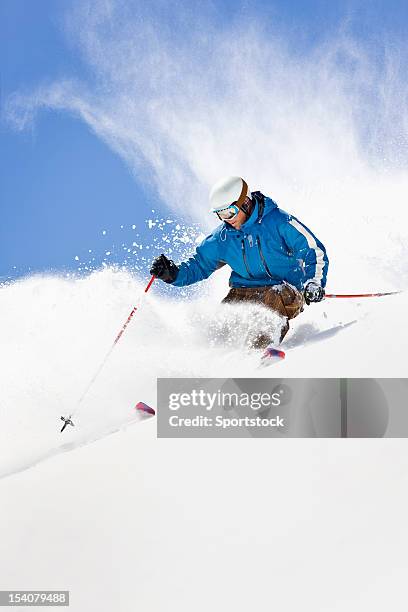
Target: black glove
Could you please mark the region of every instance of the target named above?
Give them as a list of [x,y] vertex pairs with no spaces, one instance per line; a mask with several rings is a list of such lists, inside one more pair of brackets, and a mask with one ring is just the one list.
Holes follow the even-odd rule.
[[325,290],[317,283],[311,280],[304,288],[304,295],[306,304],[308,305],[312,302],[319,302],[324,299],[325,294]]
[[154,260],[149,273],[167,283],[172,283],[176,280],[178,273],[178,268],[173,261],[168,259],[164,254],[162,254]]

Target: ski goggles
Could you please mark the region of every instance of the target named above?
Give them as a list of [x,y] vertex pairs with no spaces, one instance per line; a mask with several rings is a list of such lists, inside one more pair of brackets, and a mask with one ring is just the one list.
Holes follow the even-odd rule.
[[236,204],[232,204],[227,207],[223,209],[219,210],[213,211],[219,218],[219,219],[223,221],[230,220],[234,219],[236,217],[240,210]]

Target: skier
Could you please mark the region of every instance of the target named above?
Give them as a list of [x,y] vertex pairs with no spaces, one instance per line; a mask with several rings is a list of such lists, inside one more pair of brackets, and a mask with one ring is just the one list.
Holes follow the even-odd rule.
[[[303,311],[304,303],[319,302],[324,298],[328,263],[325,247],[306,226],[295,217],[280,209],[274,201],[259,191],[251,192],[245,180],[235,175],[220,179],[213,187],[210,193],[211,212],[217,215],[222,223],[197,247],[196,252],[189,260],[178,265],[162,254],[153,261],[150,272],[165,282],[180,287],[192,284],[207,278],[223,265],[228,264],[232,270],[229,282],[230,290],[222,303],[253,302],[262,304],[280,315],[282,323],[278,339],[278,345],[289,331],[289,321]],[[272,334],[266,333],[257,337],[255,348],[265,348],[272,343]]]

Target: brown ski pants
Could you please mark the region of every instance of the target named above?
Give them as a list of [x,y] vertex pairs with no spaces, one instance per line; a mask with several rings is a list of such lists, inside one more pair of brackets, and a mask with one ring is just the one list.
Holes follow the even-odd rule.
[[[282,342],[289,329],[289,321],[297,316],[303,311],[304,301],[303,295],[298,289],[287,283],[275,286],[232,288],[222,302],[223,303],[253,302],[262,304],[282,316],[284,320],[279,341]],[[255,348],[264,348],[271,343],[271,338],[267,332],[257,337]]]

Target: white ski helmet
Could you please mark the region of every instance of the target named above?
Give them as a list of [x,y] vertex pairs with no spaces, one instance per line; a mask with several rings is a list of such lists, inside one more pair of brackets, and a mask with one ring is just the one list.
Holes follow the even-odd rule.
[[234,203],[240,208],[247,197],[251,197],[251,192],[247,184],[243,178],[236,176],[228,176],[218,180],[211,189],[209,198],[211,207],[210,212],[215,212],[223,209]]

